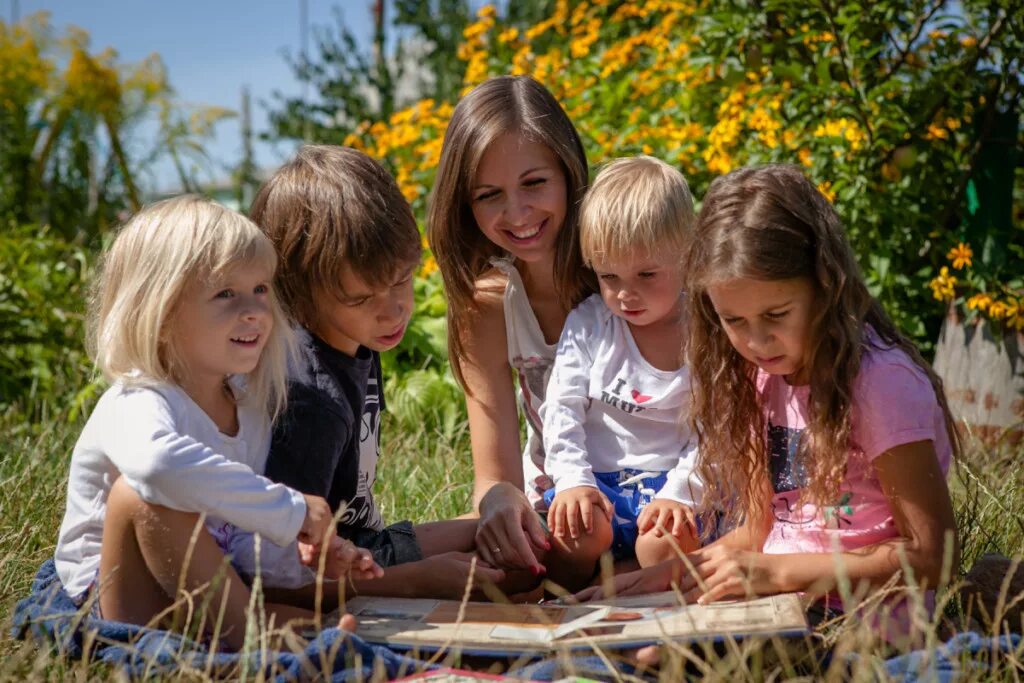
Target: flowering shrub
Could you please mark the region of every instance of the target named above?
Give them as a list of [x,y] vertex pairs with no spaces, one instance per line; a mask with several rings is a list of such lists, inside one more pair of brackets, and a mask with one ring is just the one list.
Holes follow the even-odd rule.
[[[458,55],[465,61],[464,92],[492,75],[530,73],[552,90],[579,128],[592,163],[645,152],[676,164],[684,171],[698,199],[714,177],[743,165],[779,162],[800,164],[842,215],[870,287],[904,330],[928,348],[942,318],[924,295],[963,213],[964,196],[988,117],[1017,103],[1019,84],[1007,67],[1021,55],[1021,16],[971,2],[961,3],[959,13],[900,1],[810,5],[792,0],[763,3],[763,9],[698,0],[650,0],[638,3],[615,3],[604,0],[557,1],[551,16],[531,26],[518,26],[504,20],[494,5],[484,5],[466,30]],[[389,162],[418,216],[422,216],[451,104],[424,100],[383,121],[363,123],[345,142]],[[945,295],[950,276],[947,265],[936,286]]]
[[981,264],[975,264],[973,251],[969,244],[959,243],[948,252],[946,257],[950,264],[941,266],[939,273],[930,283],[934,298],[940,302],[961,304],[967,313],[967,321],[970,322],[980,316],[1007,329],[1019,331],[1024,330],[1024,278],[1019,270],[1017,276],[1003,280],[990,274]]

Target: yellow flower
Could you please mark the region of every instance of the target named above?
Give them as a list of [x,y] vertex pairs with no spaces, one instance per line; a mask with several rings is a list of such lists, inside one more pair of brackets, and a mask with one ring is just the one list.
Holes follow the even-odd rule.
[[799,160],[805,167],[809,167],[813,164],[811,151],[807,148],[801,148],[798,152],[798,156]]
[[963,243],[959,243],[956,247],[952,248],[947,255],[947,259],[952,262],[954,269],[959,270],[972,265],[973,252],[968,244]]
[[955,296],[955,286],[957,283],[957,278],[949,273],[948,267],[944,266],[940,270],[939,276],[933,279],[929,284],[933,292],[934,298],[939,301],[946,302],[951,301]]
[[948,131],[941,127],[933,123],[929,125],[927,134],[925,136],[926,139],[931,140],[944,140],[948,139],[949,135]]
[[433,255],[428,255],[424,260],[420,272],[420,277],[427,277],[429,276],[438,270],[438,266]]
[[831,189],[832,183],[826,180],[819,184],[818,187],[819,190],[825,197],[830,203],[834,203],[836,192]]
[[1005,304],[1006,308],[1006,312],[1005,316],[1007,325],[1019,330],[1024,328],[1024,308],[1021,307],[1024,300],[1008,297]]
[[993,320],[999,320],[1005,317],[1009,311],[1009,307],[1004,302],[996,301],[989,306],[988,313],[989,317]]
[[992,302],[992,297],[986,293],[979,293],[974,295],[967,300],[966,305],[969,310],[978,310],[985,313]]

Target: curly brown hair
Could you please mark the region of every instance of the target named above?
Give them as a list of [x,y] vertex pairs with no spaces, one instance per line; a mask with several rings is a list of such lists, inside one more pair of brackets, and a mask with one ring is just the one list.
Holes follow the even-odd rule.
[[[845,473],[851,430],[852,391],[865,350],[874,343],[902,350],[928,375],[943,413],[955,455],[961,448],[940,380],[910,340],[901,334],[881,306],[869,293],[835,209],[795,165],[772,165],[737,170],[713,181],[704,200],[686,259],[685,275],[690,326],[688,362],[693,377],[694,395],[691,422],[700,443],[698,471],[705,483],[704,509],[724,509],[734,524],[744,517],[763,520],[765,505],[760,498],[769,468],[764,418],[756,386],[757,367],[743,358],[731,344],[708,295],[708,287],[737,279],[773,280],[808,278],[814,285],[816,300],[805,357],[810,386],[808,425],[797,452],[798,466],[808,473],[808,485],[800,496],[818,506],[833,501]],[[874,342],[864,331],[869,325],[878,337]]]

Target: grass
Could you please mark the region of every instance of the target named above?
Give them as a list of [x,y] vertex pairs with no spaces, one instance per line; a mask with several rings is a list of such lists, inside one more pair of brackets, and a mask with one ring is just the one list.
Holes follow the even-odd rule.
[[[105,680],[119,677],[116,672],[102,665],[68,661],[44,649],[8,638],[10,616],[17,600],[27,594],[36,567],[52,553],[63,513],[67,471],[71,450],[81,426],[56,417],[39,425],[26,425],[13,412],[0,419],[0,548],[0,680]],[[740,680],[842,678],[866,680],[884,676],[880,661],[893,653],[866,620],[844,618],[825,627],[808,642],[757,640],[735,643],[705,652],[701,646],[670,645],[662,649],[661,680],[677,680],[682,676]],[[472,468],[465,429],[449,440],[425,431],[401,434],[386,419],[377,493],[386,520],[426,521],[460,515],[470,509]],[[996,552],[1012,557],[1024,554],[1024,446],[987,449],[974,444],[949,477],[961,536],[965,571],[983,554]],[[940,616],[923,629],[926,644],[942,642],[950,631],[988,623],[954,589],[939,594]],[[1024,673],[1024,649],[1014,655],[978,655],[989,667],[988,671],[969,670],[964,680],[1019,680]],[[834,648],[833,664],[827,669],[814,660],[827,644]],[[181,673],[182,680],[203,680],[203,672]],[[843,664],[845,653],[856,653],[855,662]]]

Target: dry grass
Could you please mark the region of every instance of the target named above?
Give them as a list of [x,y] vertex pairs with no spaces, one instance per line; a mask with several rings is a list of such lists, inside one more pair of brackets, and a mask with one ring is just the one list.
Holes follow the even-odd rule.
[[[68,661],[57,654],[8,638],[10,615],[17,600],[26,594],[37,566],[52,553],[62,515],[68,458],[79,427],[56,419],[43,429],[24,426],[14,416],[0,417],[0,443],[6,444],[0,459],[0,666],[0,680],[106,680],[119,675],[104,665]],[[661,649],[660,680],[699,678],[746,681],[809,679],[885,680],[883,661],[898,652],[879,638],[872,614],[886,610],[877,600],[866,599],[860,617],[845,617],[826,624],[805,641],[763,639],[717,644],[671,644]],[[397,435],[392,432],[384,445],[378,483],[379,499],[387,519],[409,518],[419,522],[466,513],[470,506],[472,470],[464,429],[452,442],[427,433]],[[993,450],[974,446],[950,477],[963,549],[963,568],[970,569],[981,556],[994,553],[1010,558],[1024,556],[1024,467],[1024,447]],[[1013,574],[1007,560],[989,557],[966,579],[957,576],[937,597],[939,608],[930,619],[918,595],[910,595],[918,645],[934,647],[956,631],[972,628],[996,635],[1011,626],[1020,632],[1024,583],[1024,569]],[[972,660],[985,668],[966,666],[964,680],[1020,679],[1024,672],[1023,653],[983,653]],[[215,675],[252,679],[252,671],[218,672],[201,667],[179,670],[178,680],[205,680]],[[266,647],[274,630],[264,623],[252,630],[251,649]],[[486,666],[482,661],[462,660],[463,665]],[[284,645],[301,649],[300,642],[290,639]],[[568,673],[573,673],[571,660],[563,656]],[[207,617],[197,609],[195,619]],[[451,656],[441,661],[460,663]]]

